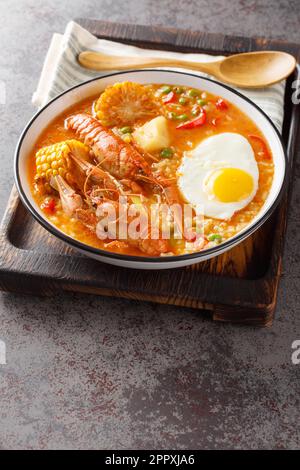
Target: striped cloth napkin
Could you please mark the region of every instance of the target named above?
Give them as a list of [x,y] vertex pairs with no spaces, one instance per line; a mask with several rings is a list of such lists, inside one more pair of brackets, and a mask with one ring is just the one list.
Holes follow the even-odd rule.
[[[222,56],[213,56],[202,54],[193,54],[148,50],[102,39],[97,38],[72,20],[68,24],[64,34],[54,34],[44,64],[36,92],[34,93],[32,101],[35,106],[40,107],[47,103],[51,99],[67,89],[75,85],[94,77],[104,75],[108,72],[94,72],[80,66],[77,61],[77,56],[81,51],[88,50],[93,50],[102,52],[109,55],[148,56],[159,56],[179,58],[191,61],[204,62],[214,61],[222,58]],[[284,107],[285,80],[272,86],[257,90],[243,89],[235,88],[256,103],[271,119],[280,132],[282,127]],[[202,77],[208,75],[199,73]],[[198,74],[194,70],[193,74]]]

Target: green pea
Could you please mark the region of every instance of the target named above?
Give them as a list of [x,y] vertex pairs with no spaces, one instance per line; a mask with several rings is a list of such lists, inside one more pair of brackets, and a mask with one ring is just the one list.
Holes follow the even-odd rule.
[[171,88],[170,86],[166,85],[167,86],[163,86],[160,90],[161,90],[161,93],[166,94],[170,93],[172,89]]
[[173,119],[171,120],[177,119],[177,115],[173,112],[169,112],[167,115],[168,119]]
[[124,126],[126,127],[122,127],[120,130],[121,133],[124,134],[132,133],[132,128],[128,126]]
[[199,109],[193,109],[191,112],[193,116],[195,116],[199,114]]
[[187,101],[186,98],[182,97],[180,97],[178,101],[179,103],[179,104],[183,105],[186,104]]
[[183,87],[175,87],[174,90],[176,94],[180,94],[183,93],[184,90]]
[[191,97],[195,97],[199,96],[200,92],[198,90],[194,89],[190,89],[188,92],[188,95]]
[[197,103],[201,106],[204,106],[206,103],[206,101],[202,99],[198,98],[200,99],[197,99]]
[[176,115],[176,119],[182,121],[188,120],[188,115],[186,114],[182,114],[177,116]]
[[163,158],[170,158],[172,157],[174,153],[172,149],[170,148],[165,148],[161,150],[160,155]]
[[208,239],[210,241],[214,241],[221,242],[222,240],[222,236],[218,234],[213,234],[209,236]]

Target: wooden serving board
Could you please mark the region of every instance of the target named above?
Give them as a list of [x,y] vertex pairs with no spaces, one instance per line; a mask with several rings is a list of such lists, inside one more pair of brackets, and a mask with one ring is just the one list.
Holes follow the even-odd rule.
[[[136,299],[197,308],[211,313],[213,319],[259,325],[270,325],[273,321],[278,285],[280,276],[289,197],[288,191],[275,213],[258,231],[241,244],[224,254],[209,261],[185,268],[157,271],[145,271],[114,267],[82,256],[51,235],[37,223],[23,206],[14,187],[0,230],[0,288],[6,291],[45,295],[53,295],[59,290],[65,290]],[[288,51],[300,61],[300,45],[274,40],[246,38],[162,28],[120,24],[91,20],[79,19],[81,25],[99,37],[149,48],[215,54],[229,54],[268,49]],[[291,103],[291,83],[295,76],[289,79],[286,89],[283,137],[288,150],[291,189],[293,160],[298,132],[299,107]]]

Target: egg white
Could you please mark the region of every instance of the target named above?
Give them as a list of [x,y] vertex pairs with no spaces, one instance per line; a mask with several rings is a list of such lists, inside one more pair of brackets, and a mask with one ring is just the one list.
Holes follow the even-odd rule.
[[[227,132],[212,136],[207,138],[203,141],[193,150],[185,153],[178,171],[178,186],[185,200],[194,206],[197,215],[203,215],[214,218],[224,220],[230,219],[236,211],[240,210],[249,204],[255,195],[258,188],[259,172],[252,147],[245,137],[237,133],[231,133]],[[253,182],[253,189],[250,195],[246,198],[242,200],[228,203],[219,201],[210,190],[210,186],[209,181],[213,178],[216,171],[223,168],[234,168],[243,170],[252,176]]]

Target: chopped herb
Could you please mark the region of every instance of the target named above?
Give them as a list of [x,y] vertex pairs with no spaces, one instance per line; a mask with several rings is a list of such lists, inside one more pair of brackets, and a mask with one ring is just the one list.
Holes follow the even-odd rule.
[[187,104],[185,103],[187,102],[186,98],[182,97],[180,97],[178,101],[181,105]]
[[221,242],[222,240],[222,236],[218,234],[213,234],[209,236],[208,239],[210,241],[214,241]]
[[167,115],[168,119],[172,119],[171,120],[177,119],[177,117],[176,113],[172,112],[169,112]]
[[176,117],[177,120],[184,121],[188,119],[188,115],[186,114],[182,114],[177,116]]
[[194,89],[190,89],[188,92],[188,95],[191,97],[195,97],[199,96],[200,92],[198,90]]
[[166,94],[170,93],[172,89],[171,88],[171,87],[167,85],[165,86],[164,86],[160,89],[161,93]]
[[126,127],[122,127],[120,130],[121,133],[124,134],[132,133],[132,128],[128,126],[124,126]]
[[173,148],[165,148],[161,150],[160,155],[163,158],[170,158],[172,157],[174,153],[172,149]]

